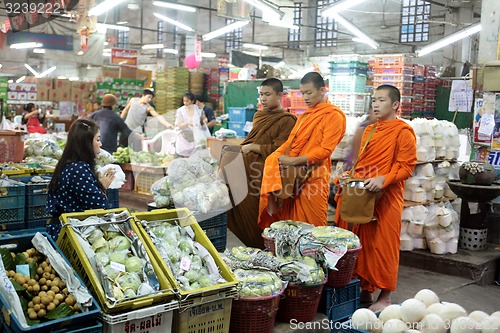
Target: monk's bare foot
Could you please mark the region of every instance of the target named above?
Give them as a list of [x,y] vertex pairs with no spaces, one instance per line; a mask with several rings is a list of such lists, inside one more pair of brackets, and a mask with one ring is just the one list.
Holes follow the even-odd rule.
[[381,291],[378,298],[377,297],[377,301],[368,308],[374,312],[376,312],[381,311],[391,304],[391,292],[388,290],[381,290]]
[[373,294],[366,290],[361,290],[360,295],[360,303],[373,303]]

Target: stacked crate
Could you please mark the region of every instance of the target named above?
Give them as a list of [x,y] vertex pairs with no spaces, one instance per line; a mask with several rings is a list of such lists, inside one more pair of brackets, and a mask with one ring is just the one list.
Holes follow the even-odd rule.
[[366,94],[368,66],[368,63],[359,61],[331,61],[330,64],[330,83],[329,81],[330,92],[329,96],[330,102],[337,106],[344,111],[344,113],[352,115],[360,115],[365,113],[368,107],[368,94]]
[[253,117],[255,113],[255,109],[244,107],[229,107],[228,110],[229,118],[228,129],[235,131],[237,136],[241,138],[246,138],[247,134],[244,130],[245,125],[247,121],[251,122],[253,121]]
[[282,105],[283,107],[283,101],[287,107],[288,105],[289,112],[297,116],[303,113],[304,113],[307,108],[307,104],[305,102],[303,98],[303,96],[300,90],[291,89],[288,91],[287,98],[284,100],[282,98]]
[[190,72],[189,75],[189,91],[193,93],[194,94],[203,95],[204,89],[204,74],[200,72]]
[[413,68],[414,72],[413,83],[413,109],[410,115],[413,118],[422,117],[424,109],[425,79],[425,66],[423,65],[415,64]]
[[220,97],[219,92],[220,77],[220,73],[219,68],[212,68],[209,73],[210,74],[206,76],[206,84],[208,95],[208,102],[212,103],[213,107],[214,110],[218,109],[219,101]]
[[183,94],[189,90],[189,72],[187,68],[175,67],[170,67],[164,72],[158,72],[157,74],[155,103],[157,112],[165,115],[166,120],[171,123],[175,123],[175,111],[181,106]]
[[414,80],[413,58],[407,55],[400,54],[398,55],[381,55],[375,57],[374,68],[374,74],[373,87],[376,88],[381,85],[386,84],[395,86],[400,90],[401,96],[401,103],[400,108],[398,111],[400,116],[404,118],[410,118],[413,111],[414,95]]
[[437,87],[436,68],[433,66],[425,66],[425,82],[424,103],[424,107],[423,116],[429,118],[433,118],[435,113],[436,95]]

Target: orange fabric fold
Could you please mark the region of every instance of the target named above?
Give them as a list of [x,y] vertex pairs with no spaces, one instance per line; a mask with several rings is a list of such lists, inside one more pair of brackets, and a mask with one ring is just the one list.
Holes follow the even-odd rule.
[[[326,225],[331,164],[330,157],[333,151],[344,135],[346,126],[345,114],[337,107],[329,103],[321,103],[312,108],[308,108],[304,114],[299,117],[287,141],[280,146],[277,150],[266,159],[261,187],[258,224],[263,230],[275,221],[287,219],[306,222],[316,225]],[[283,205],[280,209],[273,205],[274,196],[271,194],[282,189],[281,177],[279,168],[278,157],[284,154],[291,142],[292,142],[288,155],[292,157],[307,156],[308,165],[318,164],[313,170],[310,177],[304,185],[298,197],[291,198],[284,200]],[[269,213],[268,205],[275,210]],[[299,125],[301,126],[299,131],[294,137]]]
[[[411,176],[416,162],[416,139],[412,128],[405,122],[398,119],[386,121],[379,121],[375,124],[367,126],[363,134],[362,145],[364,144],[373,126],[377,126],[376,130],[364,152],[360,156],[355,170],[354,177],[359,178],[385,177],[383,196],[376,203],[375,211],[378,219],[367,224],[359,225],[354,225],[352,231],[358,235],[363,247],[359,253],[355,272],[355,276],[361,280],[361,288],[374,293],[377,289],[396,290],[399,262],[401,219],[404,202],[404,180]],[[348,229],[348,224],[340,218],[340,209],[338,209],[342,203],[342,196],[337,193],[337,208],[335,218],[337,226]],[[338,178],[334,181],[338,184]]]

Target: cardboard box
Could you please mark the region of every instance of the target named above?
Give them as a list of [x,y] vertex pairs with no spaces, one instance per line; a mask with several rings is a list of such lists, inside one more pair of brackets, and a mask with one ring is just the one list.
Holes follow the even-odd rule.
[[52,101],[57,102],[61,101],[61,90],[57,89],[51,89],[48,91],[49,101]]
[[41,86],[40,88],[37,88],[37,100],[40,101],[49,101],[50,99],[49,94],[51,89],[46,88],[45,86]]
[[37,92],[41,90],[45,90],[52,89],[53,87],[53,79],[43,78],[38,78],[37,81]]
[[59,94],[59,101],[71,101],[71,81],[67,80],[54,79],[54,90],[57,90]]

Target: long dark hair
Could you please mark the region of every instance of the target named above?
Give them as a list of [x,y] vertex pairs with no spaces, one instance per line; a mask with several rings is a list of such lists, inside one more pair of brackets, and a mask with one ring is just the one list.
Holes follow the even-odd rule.
[[95,156],[93,145],[93,140],[99,129],[98,125],[94,121],[85,119],[77,119],[71,126],[68,134],[67,143],[62,155],[57,164],[49,186],[48,192],[53,195],[58,187],[58,181],[65,166],[70,163],[75,162],[85,162],[89,165],[97,181],[98,186],[102,191],[106,191],[104,187],[98,179],[95,169],[96,165]]

